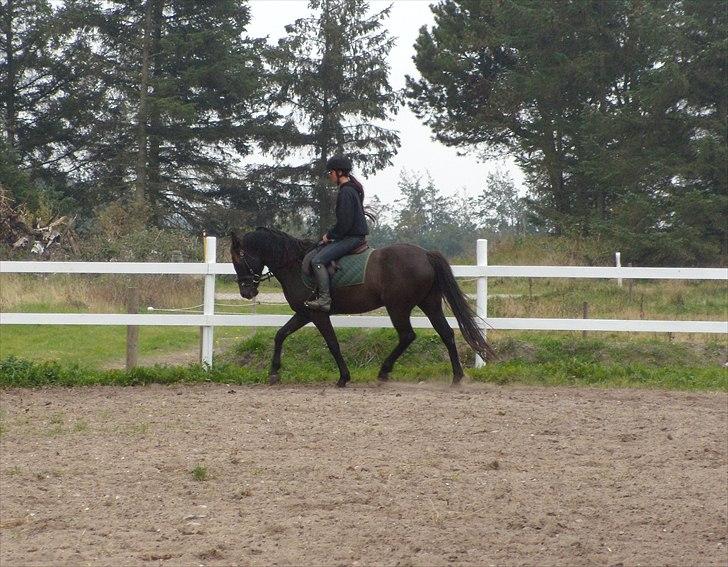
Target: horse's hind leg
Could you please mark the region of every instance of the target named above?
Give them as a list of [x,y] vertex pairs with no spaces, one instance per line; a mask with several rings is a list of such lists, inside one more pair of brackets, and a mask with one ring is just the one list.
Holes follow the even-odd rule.
[[380,381],[385,381],[389,379],[389,375],[396,361],[411,343],[415,340],[416,336],[410,322],[411,307],[405,308],[393,308],[387,307],[387,311],[398,334],[399,340],[397,345],[390,355],[386,358],[381,367],[378,377]]
[[453,385],[459,384],[464,374],[463,370],[459,357],[455,341],[454,333],[447,320],[443,311],[442,302],[442,296],[438,293],[433,291],[428,296],[419,306],[428,318],[446,346],[448,351],[453,371]]

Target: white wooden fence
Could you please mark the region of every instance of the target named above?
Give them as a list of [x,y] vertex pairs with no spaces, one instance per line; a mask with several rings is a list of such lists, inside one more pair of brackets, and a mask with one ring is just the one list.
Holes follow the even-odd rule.
[[[205,261],[200,263],[77,262],[0,261],[0,274],[14,273],[170,274],[204,275],[203,314],[140,314],[0,313],[0,325],[32,324],[39,325],[103,325],[190,326],[202,327],[201,360],[211,367],[213,355],[213,331],[216,326],[280,327],[289,319],[289,315],[239,314],[214,314],[215,275],[235,273],[231,263],[216,263],[216,237],[207,237],[205,241]],[[487,317],[487,281],[489,277],[633,279],[720,280],[728,283],[728,269],[718,268],[573,267],[553,266],[489,266],[487,256],[487,240],[479,239],[477,243],[477,265],[452,266],[455,277],[477,278],[476,312],[483,321],[484,329],[508,330],[609,331],[707,333],[728,333],[728,321],[617,320],[605,319],[504,318]],[[333,316],[332,321],[335,327],[380,328],[392,326],[387,316]],[[412,317],[412,325],[416,328],[427,328],[432,326],[426,317]],[[457,328],[457,321],[452,317],[447,319],[453,328]],[[476,358],[476,364],[481,365],[482,361]]]

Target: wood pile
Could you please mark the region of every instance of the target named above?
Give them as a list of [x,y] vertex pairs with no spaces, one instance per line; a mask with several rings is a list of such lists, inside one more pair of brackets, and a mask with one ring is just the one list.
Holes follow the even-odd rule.
[[7,246],[17,253],[25,251],[44,259],[49,258],[57,253],[78,253],[78,238],[74,229],[75,218],[64,216],[47,219],[43,219],[31,214],[23,204],[15,206],[8,190],[0,185],[0,244]]

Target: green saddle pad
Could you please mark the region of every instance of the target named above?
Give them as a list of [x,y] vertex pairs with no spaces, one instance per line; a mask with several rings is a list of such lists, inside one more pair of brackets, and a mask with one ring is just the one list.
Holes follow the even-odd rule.
[[[363,284],[369,257],[374,248],[368,248],[367,250],[359,254],[345,256],[337,260],[339,268],[331,279],[331,287],[336,288]],[[307,286],[314,288],[316,287],[315,278],[304,274],[304,280]]]

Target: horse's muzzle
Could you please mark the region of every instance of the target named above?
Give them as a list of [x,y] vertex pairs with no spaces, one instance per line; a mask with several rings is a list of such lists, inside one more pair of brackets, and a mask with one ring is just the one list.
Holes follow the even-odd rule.
[[257,288],[250,286],[251,287],[245,286],[240,286],[240,294],[243,298],[248,300],[252,299],[257,296],[259,292],[258,292]]

